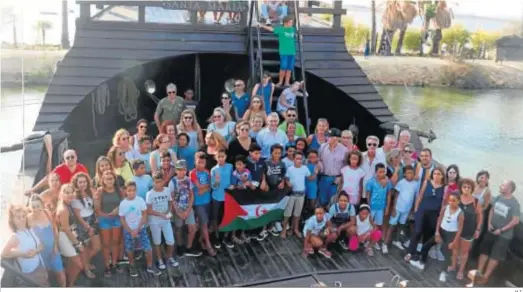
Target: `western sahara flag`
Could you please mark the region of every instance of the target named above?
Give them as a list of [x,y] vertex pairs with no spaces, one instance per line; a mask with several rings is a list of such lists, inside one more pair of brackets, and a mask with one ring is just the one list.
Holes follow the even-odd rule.
[[263,192],[259,190],[231,190],[226,192],[224,203],[224,214],[219,229],[224,232],[239,230],[245,230],[252,229],[264,226],[272,222],[283,220],[283,213],[289,199],[287,195],[290,190],[286,189],[282,190],[274,190],[267,192]]

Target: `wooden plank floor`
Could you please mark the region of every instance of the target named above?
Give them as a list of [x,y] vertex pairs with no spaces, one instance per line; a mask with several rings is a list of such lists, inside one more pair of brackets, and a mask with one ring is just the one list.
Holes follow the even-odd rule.
[[204,255],[198,258],[187,257],[179,258],[180,266],[176,268],[170,268],[158,277],[146,274],[143,259],[137,262],[140,274],[137,278],[130,277],[126,268],[122,274],[114,274],[109,278],[104,278],[101,255],[97,255],[93,262],[98,268],[96,272],[97,278],[90,281],[81,276],[77,283],[78,286],[89,287],[216,287],[239,285],[259,281],[322,271],[390,267],[403,279],[409,280],[409,287],[463,287],[465,283],[455,280],[455,275],[448,276],[447,283],[439,282],[439,262],[435,260],[429,260],[423,272],[404,262],[402,258],[404,254],[394,247],[390,248],[388,255],[383,255],[379,252],[375,252],[375,257],[368,257],[363,253],[352,253],[342,250],[337,244],[331,247],[333,254],[331,259],[327,259],[318,254],[312,255],[305,259],[301,256],[302,242],[293,237],[285,240],[270,235],[264,242],[253,242],[230,249],[222,247],[215,258]]

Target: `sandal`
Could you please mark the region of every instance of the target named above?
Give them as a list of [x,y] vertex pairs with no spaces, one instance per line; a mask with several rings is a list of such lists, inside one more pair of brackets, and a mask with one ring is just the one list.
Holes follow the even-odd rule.
[[458,273],[457,274],[456,279],[459,280],[463,280],[464,276],[464,274],[460,272]]
[[322,255],[327,258],[331,258],[331,254],[332,255],[326,248],[320,248],[318,252]]
[[216,256],[217,253],[216,252],[212,247],[208,247],[206,250],[209,256],[213,257]]
[[407,253],[404,258],[404,261],[409,262],[410,262],[410,261],[412,257],[413,256],[409,253]]
[[287,232],[282,232],[281,231],[280,236],[282,239],[286,239],[287,235]]
[[302,237],[303,239],[303,235],[299,231],[295,230],[294,233],[295,236],[301,239]]
[[374,253],[372,248],[367,248],[366,250],[367,256],[372,257],[374,256]]
[[286,234],[287,232],[287,236],[292,236],[293,233],[291,229],[287,229]]

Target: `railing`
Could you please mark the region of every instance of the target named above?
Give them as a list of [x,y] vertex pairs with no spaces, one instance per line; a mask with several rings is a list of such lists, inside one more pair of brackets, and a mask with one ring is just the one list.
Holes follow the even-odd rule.
[[[263,59],[262,55],[261,36],[261,31],[259,26],[257,24],[256,28],[257,40],[257,45],[258,49],[257,54],[257,62],[259,70],[259,82],[262,83],[263,75]],[[258,23],[260,19],[259,6],[258,1],[254,1],[252,4],[255,8],[255,14],[257,23]]]
[[305,64],[305,58],[303,52],[303,44],[300,25],[300,20],[298,12],[299,12],[299,4],[298,0],[294,0],[294,10],[295,8],[296,21],[295,25],[296,29],[296,33],[298,37],[298,48],[300,56],[301,75],[303,87],[303,101],[306,121],[306,131],[308,135],[310,132],[310,125],[311,123],[309,115],[308,104],[308,94],[306,88],[306,78],[305,67],[304,62]]
[[[20,271],[15,265],[13,260],[9,260],[3,259],[0,262],[0,266],[5,270],[2,276],[3,277],[10,276],[9,280],[13,281],[13,286],[11,287],[19,287],[21,283],[16,282],[17,278],[21,280],[26,284],[27,284],[27,287],[43,287],[42,285],[38,283],[28,276]],[[4,279],[2,279],[3,284],[4,283]]]
[[256,62],[254,58],[254,49],[252,33],[252,26],[253,16],[255,8],[253,8],[257,5],[252,4],[249,11],[248,33],[248,42],[250,62],[251,80],[252,85],[253,87],[255,83],[256,85],[256,81],[252,79],[254,79],[256,73],[255,70],[255,66]]

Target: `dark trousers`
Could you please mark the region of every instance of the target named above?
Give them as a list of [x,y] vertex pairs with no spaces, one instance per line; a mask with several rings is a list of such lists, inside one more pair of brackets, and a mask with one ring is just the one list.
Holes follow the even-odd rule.
[[423,238],[423,244],[427,243],[434,235],[436,230],[437,220],[439,215],[439,211],[424,211],[418,210],[418,212],[424,212],[416,216],[416,220],[421,220],[421,222],[416,222],[416,224],[421,224],[421,228],[416,228],[416,231],[411,235],[410,244],[407,250],[409,253],[413,255],[417,253],[417,246],[421,238]]
[[[452,252],[448,249],[448,245],[455,239],[456,232],[450,232],[440,229],[440,233],[442,241],[441,242],[441,251],[445,257],[445,261],[442,264],[446,267],[450,266]],[[436,243],[435,236],[432,236],[428,241],[424,243],[423,247],[420,253],[420,259],[423,263],[427,261],[429,251]]]

